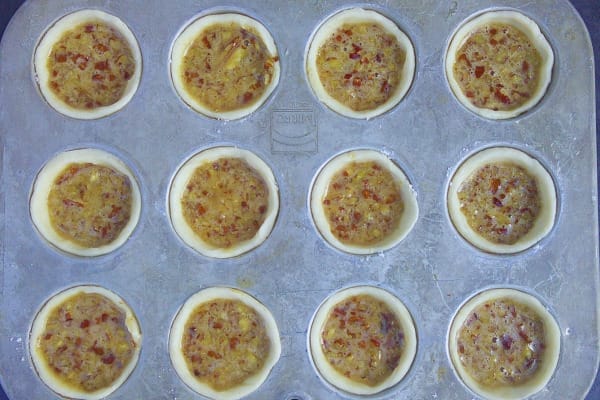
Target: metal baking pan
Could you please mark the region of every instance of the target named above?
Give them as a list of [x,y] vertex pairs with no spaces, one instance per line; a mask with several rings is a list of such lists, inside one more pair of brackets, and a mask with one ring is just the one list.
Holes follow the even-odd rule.
[[[227,1],[112,1],[30,0],[21,7],[7,29],[0,48],[0,142],[2,147],[0,213],[2,240],[0,274],[0,379],[10,399],[55,397],[34,373],[28,351],[28,332],[35,313],[45,299],[64,288],[82,283],[103,285],[121,295],[136,312],[144,334],[140,362],[129,379],[111,398],[177,399],[198,397],[178,379],[170,363],[167,348],[168,329],[178,308],[192,294],[207,286],[226,285],[245,289],[272,311],[281,332],[282,356],[267,380],[249,399],[326,399],[343,398],[321,382],[307,356],[306,337],[309,321],[322,299],[338,289],[357,284],[372,284],[392,291],[404,302],[414,318],[418,334],[418,349],[414,365],[401,383],[381,397],[468,399],[473,397],[455,375],[446,351],[446,331],[457,308],[467,297],[487,286],[515,286],[538,296],[556,317],[562,333],[561,356],[554,377],[534,399],[584,398],[596,374],[599,354],[598,301],[598,247],[593,55],[586,29],[571,5],[564,0],[538,2],[465,0],[451,2],[400,0],[353,3],[341,1]],[[204,258],[186,247],[172,230],[166,210],[167,188],[178,166],[196,150],[218,144],[232,144],[254,151],[272,167],[280,188],[281,208],[275,229],[263,245],[241,257],[222,260]],[[58,151],[86,145],[116,153],[132,167],[140,183],[143,200],[141,221],[128,242],[113,254],[89,259],[71,257],[55,251],[37,235],[27,211],[31,185],[40,167]],[[279,86],[266,104],[245,119],[227,122],[205,118],[188,108],[173,90],[168,71],[169,51],[177,32],[196,14],[213,8],[240,11],[262,21],[273,35],[281,57],[282,74]],[[337,115],[316,100],[308,85],[303,67],[306,42],[321,21],[336,11],[354,5],[376,9],[395,21],[414,43],[417,65],[414,82],[405,99],[390,112],[371,120],[354,120]],[[455,231],[445,209],[445,192],[453,169],[472,151],[495,144],[509,145],[526,150],[541,160],[553,176],[558,189],[559,207],[555,227],[548,237],[533,248],[513,256],[488,255],[467,244]],[[71,120],[57,113],[42,100],[32,76],[31,59],[37,40],[49,24],[68,12],[87,7],[102,9],[119,17],[131,28],[141,45],[144,71],[139,89],[127,107],[109,117],[92,121]],[[452,32],[471,14],[492,7],[513,8],[537,21],[556,55],[552,83],[541,103],[530,112],[508,121],[489,121],[476,116],[457,103],[446,82],[443,67],[444,52]],[[343,150],[365,147],[383,150],[402,166],[417,192],[420,214],[414,229],[400,245],[379,255],[359,256],[342,253],[325,244],[312,223],[306,200],[313,176],[327,159]]]

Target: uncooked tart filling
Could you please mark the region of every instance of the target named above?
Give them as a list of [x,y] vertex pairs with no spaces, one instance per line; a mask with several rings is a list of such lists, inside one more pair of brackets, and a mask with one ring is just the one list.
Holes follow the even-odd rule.
[[514,117],[530,109],[540,101],[550,83],[554,58],[552,49],[536,23],[525,15],[515,11],[502,10],[486,12],[471,18],[459,28],[452,38],[446,54],[445,67],[446,77],[454,94],[463,105],[472,111],[484,117],[492,119],[505,119]]
[[264,221],[266,212],[268,208],[269,190],[261,175],[243,160],[234,158],[221,158],[212,162],[207,162],[196,169],[187,184],[186,191],[181,199],[184,218],[198,236],[203,240],[213,246],[223,248],[229,248],[254,237]]
[[391,96],[397,89],[402,79],[402,69],[406,57],[405,52],[394,36],[386,32],[383,27],[376,23],[361,23],[359,24],[345,24],[338,28],[319,49],[316,62],[319,77],[328,94],[341,103],[356,111],[371,110],[388,101]]
[[48,210],[52,226],[61,236],[83,247],[98,247],[109,244],[118,237],[130,219],[132,204],[132,193],[131,182],[127,176],[109,167],[90,163],[75,163],[67,166],[55,180],[48,196]]
[[479,293],[470,299],[460,308],[451,325],[448,338],[450,358],[459,376],[468,387],[482,397],[495,400],[515,400],[525,398],[541,390],[550,380],[558,361],[560,350],[560,329],[552,316],[536,298],[522,291],[513,289],[491,289]]
[[98,149],[86,148],[65,151],[57,155],[46,163],[38,174],[34,183],[30,201],[30,212],[33,223],[44,238],[59,249],[75,255],[84,256],[98,256],[112,251],[124,244],[136,227],[141,211],[141,196],[137,182],[129,167],[113,154]]
[[507,24],[490,23],[472,32],[458,51],[457,58],[453,68],[454,77],[465,95],[476,107],[491,109],[495,111],[502,110],[513,110],[521,106],[530,99],[538,88],[540,77],[541,57],[537,50],[524,33],[515,27]]
[[39,312],[32,327],[30,344],[32,359],[39,375],[48,386],[59,394],[70,398],[93,399],[102,398],[118,388],[130,374],[136,364],[140,349],[140,331],[131,309],[115,294],[99,287],[89,286],[82,286],[69,289],[52,298]]
[[334,247],[352,254],[368,254],[389,249],[399,243],[410,231],[416,222],[418,215],[416,195],[404,173],[395,163],[384,154],[378,151],[365,149],[349,151],[336,156],[326,163],[317,175],[313,183],[310,195],[311,214],[316,227],[324,238]]
[[322,329],[321,344],[323,352],[328,362],[340,373],[352,380],[371,386],[378,385],[390,376],[399,364],[404,345],[404,334],[401,324],[392,310],[382,301],[367,295],[357,295],[349,298],[335,305]]
[[204,150],[194,155],[183,164],[173,179],[169,195],[169,210],[171,221],[176,232],[183,241],[195,250],[206,256],[220,258],[233,257],[244,253],[260,245],[269,235],[277,217],[279,206],[278,188],[273,173],[267,164],[250,151],[232,147],[216,147]]
[[385,290],[370,286],[358,286],[340,290],[329,297],[320,305],[313,318],[309,330],[309,354],[319,375],[329,384],[347,394],[368,395],[379,393],[399,383],[410,369],[416,353],[417,341],[415,327],[409,312],[399,299]]
[[348,164],[332,177],[323,200],[323,206],[331,227],[331,231],[341,242],[361,246],[376,244],[396,230],[399,225],[404,208],[399,184],[388,170],[376,161],[358,163],[354,162]]
[[175,88],[184,102],[196,111],[213,118],[228,120],[241,118],[258,109],[266,100],[278,84],[280,72],[279,57],[275,43],[269,31],[259,22],[247,16],[235,13],[221,13],[201,16],[184,28],[175,41],[171,50],[171,76]]
[[263,368],[270,350],[270,341],[265,329],[264,323],[255,310],[240,301],[220,299],[216,299],[210,302],[199,305],[193,312],[186,324],[181,346],[187,365],[193,375],[199,380],[218,391],[230,389],[240,384]]
[[41,93],[46,101],[57,111],[67,116],[80,119],[93,119],[103,117],[118,111],[131,100],[139,84],[142,67],[142,58],[137,40],[126,24],[117,17],[99,10],[84,9],[65,15],[50,26],[40,39],[34,54],[34,73]]
[[48,57],[47,66],[50,76],[49,85],[52,91],[69,106],[79,109],[88,109],[111,105],[118,101],[125,91],[128,81],[133,77],[136,66],[135,60],[129,45],[117,30],[100,21],[90,21],[76,27],[65,33],[54,45]]
[[532,247],[550,232],[554,224],[556,212],[556,191],[552,177],[540,162],[518,149],[506,147],[493,147],[479,151],[468,158],[459,166],[450,182],[447,199],[449,215],[456,229],[467,241],[484,251],[501,254],[516,253]]
[[536,180],[523,168],[517,165],[506,163],[487,164],[475,171],[458,189],[458,197],[461,204],[461,211],[465,216],[472,229],[491,242],[505,244],[514,244],[529,232],[540,212],[541,200],[538,192]]
[[375,11],[358,8],[352,8],[337,13],[324,22],[315,32],[306,55],[306,71],[309,82],[317,98],[334,111],[351,118],[371,118],[386,112],[400,102],[407,92],[412,82],[415,66],[414,50],[411,42],[392,20]]
[[274,73],[273,67],[279,58],[270,56],[269,52],[260,36],[251,29],[245,29],[238,24],[216,24],[206,28],[187,50],[183,60],[182,71],[186,89],[195,99],[214,112],[232,111],[252,105],[262,97],[273,78]]
[[169,353],[174,368],[180,378],[193,390],[203,396],[227,400],[239,399],[255,391],[265,381],[281,354],[281,345],[278,329],[274,319],[268,309],[257,300],[244,292],[236,289],[224,287],[213,287],[199,291],[188,299],[178,312],[172,324],[169,336]]

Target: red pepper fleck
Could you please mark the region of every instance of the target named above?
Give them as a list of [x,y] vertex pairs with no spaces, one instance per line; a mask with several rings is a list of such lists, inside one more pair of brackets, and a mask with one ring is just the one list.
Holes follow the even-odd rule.
[[463,53],[458,57],[458,61],[463,61],[468,65],[466,66],[470,67],[472,66],[465,53]]
[[253,98],[253,94],[249,92],[245,92],[243,96],[243,103],[247,103],[248,102]]
[[496,194],[499,188],[501,183],[500,179],[494,178],[493,178],[490,183],[490,190],[492,194]]
[[331,203],[332,202],[328,199],[325,199],[323,202],[324,205],[330,205]]
[[267,208],[265,205],[261,205],[259,208],[259,210],[258,210],[260,214],[264,214],[266,212]]
[[373,345],[374,346],[376,347],[380,347],[381,344],[379,340],[375,338],[371,338],[370,340]]
[[466,97],[470,98],[474,98],[475,96],[474,92],[469,90],[467,91],[466,92]]
[[223,324],[220,322],[218,321],[213,323],[213,328],[216,329],[221,329],[223,328]]
[[529,69],[529,65],[527,61],[525,59],[522,64],[522,68],[523,72],[527,72]]
[[66,62],[67,60],[67,55],[63,53],[57,54],[59,53],[55,54],[55,58],[56,62],[61,63]]
[[356,87],[360,87],[362,85],[362,81],[361,78],[355,77],[352,82],[352,85]]
[[94,48],[97,52],[102,53],[103,53],[110,49],[105,45],[101,43],[99,43],[95,45]]
[[104,79],[103,75],[99,74],[95,74],[92,76],[92,80],[95,81],[100,81],[104,80]]
[[95,26],[91,24],[85,26],[85,32],[89,33],[95,31]]
[[204,208],[202,204],[198,204],[197,209],[198,214],[200,215],[204,215],[206,211],[205,206]]
[[500,88],[496,88],[494,93],[495,97],[503,103],[506,104],[510,104],[511,102],[510,98],[504,94],[500,91]]
[[492,40],[491,38],[489,42],[492,46],[496,46],[498,44],[497,40],[496,40],[492,38]]
[[52,336],[52,333],[48,333],[44,336],[44,340],[48,340],[52,338],[53,334]]
[[108,318],[108,314],[107,313],[103,313],[101,316],[101,318],[102,322],[106,322]]
[[234,338],[230,338],[229,343],[229,345],[230,349],[235,350],[237,346],[239,343],[239,339],[236,337],[232,337]]
[[63,199],[63,204],[68,207],[77,207],[82,208],[85,206],[80,202],[79,202],[69,199]]
[[482,66],[476,66],[475,69],[475,76],[476,78],[480,78],[484,73],[485,72],[485,68]]
[[221,355],[217,353],[212,350],[209,350],[207,353],[208,356],[215,359],[221,359],[222,357]]
[[380,90],[381,94],[382,93],[388,94],[391,88],[387,80],[385,80],[382,84]]
[[491,36],[492,35],[495,35],[497,33],[497,29],[495,28],[491,28],[489,32]]
[[360,54],[356,53],[350,53],[349,56],[349,58],[355,60],[360,58],[361,57]]
[[372,197],[372,192],[367,189],[364,189],[362,192],[363,197],[366,199],[368,199]]
[[90,321],[87,319],[83,320],[80,324],[80,328],[83,329],[88,328],[90,325]]
[[206,36],[203,36],[202,38],[202,42],[206,48],[211,49],[212,47],[210,42]]

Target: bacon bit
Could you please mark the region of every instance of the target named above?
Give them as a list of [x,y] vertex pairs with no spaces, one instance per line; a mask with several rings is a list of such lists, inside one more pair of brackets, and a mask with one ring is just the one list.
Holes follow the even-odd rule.
[[68,322],[72,321],[72,317],[70,313],[71,312],[66,312],[65,315],[65,321]]
[[109,50],[109,48],[105,45],[101,43],[99,43],[94,46],[94,48],[95,50],[100,53],[103,53]]
[[337,34],[339,35],[336,35],[335,39],[336,41],[341,42],[342,40],[342,39],[341,35]]
[[103,75],[99,74],[95,74],[92,76],[92,80],[95,81],[100,81],[104,80],[104,79]]
[[510,104],[511,102],[510,98],[502,93],[500,90],[500,88],[496,88],[494,94],[494,96],[504,104]]
[[497,40],[496,40],[492,38],[492,40],[491,38],[489,42],[492,46],[496,46],[498,44]]
[[89,33],[95,31],[95,26],[91,24],[85,26],[85,32]]
[[220,322],[218,321],[213,323],[213,328],[216,329],[221,329],[223,328],[223,324]]
[[265,205],[261,205],[258,210],[260,214],[264,214],[266,212],[267,208]]
[[377,53],[375,59],[377,62],[381,62],[382,60],[382,55],[381,53]]
[[495,28],[491,28],[489,32],[491,36],[492,35],[495,35],[497,33],[497,29]]
[[80,324],[80,328],[83,329],[88,328],[90,325],[90,321],[87,319],[83,320]]
[[378,339],[374,338],[371,338],[370,341],[373,345],[373,346],[378,347],[380,347],[381,343]]
[[122,208],[123,207],[112,205],[111,207],[111,211],[108,215],[108,218],[113,218],[115,217],[121,212]]
[[331,203],[332,202],[328,199],[325,199],[323,202],[324,205],[330,205]]
[[492,194],[496,194],[501,183],[500,179],[496,178],[493,178],[490,183],[490,190]]
[[103,313],[101,316],[101,320],[102,322],[106,322],[108,319],[108,315],[107,313]]
[[354,212],[353,217],[356,221],[359,221],[360,220],[362,216],[361,213],[357,212]]
[[81,54],[74,54],[71,58],[72,62],[76,64],[77,65],[79,69],[83,70],[87,67],[88,57],[85,56]]
[[391,87],[386,79],[382,84],[380,90],[381,93],[389,94],[390,89]]
[[212,47],[210,42],[207,37],[208,36],[203,36],[201,40],[202,40],[202,42],[206,48],[211,49]]
[[81,345],[83,341],[81,337],[77,337],[75,341],[75,345],[78,347],[81,346]]
[[104,355],[104,349],[96,346],[96,342],[95,342],[91,349],[95,354],[100,356]]
[[215,359],[221,359],[222,357],[221,355],[217,353],[212,350],[209,350],[207,353],[208,356]]
[[344,31],[342,32],[348,36],[351,36],[352,34],[352,30],[348,29],[344,29],[346,30],[342,30]]
[[63,204],[68,207],[77,207],[82,208],[85,206],[80,202],[79,202],[69,199],[63,199]]
[[336,228],[336,230],[340,232],[344,232],[346,231],[346,227],[342,225],[337,225]]
[[204,215],[206,213],[206,209],[205,208],[202,204],[198,204],[197,209],[198,214],[200,215]]
[[352,76],[352,74],[350,73],[348,73],[344,75],[344,79],[347,80],[349,80]]
[[253,98],[253,94],[249,92],[245,92],[243,96],[243,103],[247,103],[248,102]]
[[103,363],[108,365],[112,364],[115,360],[115,356],[112,354],[108,354],[108,355],[104,357],[101,359]]
[[529,65],[527,61],[525,59],[522,64],[522,68],[523,72],[527,72],[529,69]]
[[470,69],[471,65],[472,66],[465,53],[462,53],[458,58],[457,60],[460,61],[464,61]]
[[518,333],[521,338],[528,343],[532,342],[531,341],[528,335],[520,329]]
[[476,78],[480,78],[484,73],[485,72],[485,68],[482,66],[476,66],[475,71],[475,76]]
[[67,55],[63,53],[57,54],[59,53],[55,54],[55,61],[59,63],[63,63],[67,61]]
[[230,338],[229,343],[229,345],[230,349],[235,350],[237,346],[239,343],[239,339],[236,337],[232,337],[234,338]]
[[90,109],[94,107],[94,103],[92,102],[87,102],[85,105],[86,108]]
[[493,197],[493,204],[498,207],[502,207],[503,205],[501,200],[496,197]]
[[474,98],[475,96],[474,92],[472,91],[467,90],[465,96],[466,94],[466,97],[470,98]]
[[373,193],[367,189],[364,189],[362,192],[363,197],[366,199],[367,199],[371,198]]
[[95,63],[95,68],[102,71],[103,70],[105,70],[109,68],[108,61],[103,61]]
[[349,58],[355,60],[360,58],[361,57],[360,54],[356,53],[350,53],[349,56]]
[[362,81],[361,78],[357,77],[355,77],[352,82],[352,85],[356,87],[360,87],[362,85]]
[[461,343],[459,343],[458,348],[459,353],[463,354],[465,350],[464,345]]
[[53,334],[52,336],[52,333],[48,333],[44,336],[44,340],[48,340],[52,338]]

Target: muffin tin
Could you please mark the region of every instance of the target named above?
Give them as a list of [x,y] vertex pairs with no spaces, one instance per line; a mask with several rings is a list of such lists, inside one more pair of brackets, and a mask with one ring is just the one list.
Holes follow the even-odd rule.
[[[281,334],[282,356],[262,386],[249,399],[327,399],[344,398],[321,382],[307,355],[306,336],[311,318],[322,300],[343,287],[374,284],[391,292],[405,304],[414,320],[418,336],[416,361],[400,383],[376,398],[424,398],[469,399],[474,396],[457,377],[447,354],[447,330],[458,307],[465,299],[487,287],[515,287],[538,297],[557,320],[562,333],[560,359],[553,379],[535,398],[583,398],[595,376],[598,359],[598,253],[596,167],[592,49],[584,26],[567,0],[551,0],[542,4],[506,0],[494,2],[378,1],[368,5],[338,1],[307,3],[258,0],[253,3],[181,0],[173,4],[156,0],[119,2],[57,0],[50,3],[34,0],[23,5],[10,23],[0,49],[0,141],[3,152],[0,215],[2,231],[0,378],[9,398],[54,398],[52,393],[35,374],[27,348],[32,320],[45,298],[77,284],[101,285],[121,296],[135,311],[144,336],[137,369],[110,398],[198,398],[178,377],[168,358],[168,334],[172,319],[185,300],[200,289],[213,286],[235,286],[254,296],[272,312]],[[169,185],[180,164],[202,148],[232,144],[252,151],[272,167],[280,191],[280,211],[272,233],[261,246],[239,257],[221,260],[204,257],[183,245],[170,225],[167,207]],[[113,253],[92,258],[73,257],[56,251],[37,234],[29,214],[29,198],[36,173],[53,154],[79,147],[94,147],[113,153],[131,167],[140,185],[142,200],[141,220],[129,240]],[[411,89],[397,107],[372,120],[355,120],[336,114],[314,98],[303,69],[307,42],[318,25],[334,13],[353,6],[375,9],[396,22],[412,41],[416,54],[416,72]],[[272,33],[281,57],[280,83],[265,104],[246,118],[227,122],[206,118],[187,107],[175,93],[169,73],[169,51],[178,32],[198,13],[236,11],[258,19]],[[552,82],[543,100],[527,113],[507,121],[490,121],[474,115],[456,101],[444,77],[444,55],[453,32],[472,14],[491,8],[517,9],[537,22],[556,53]],[[56,19],[81,8],[99,8],[124,20],[139,41],[144,65],[139,88],[127,105],[113,115],[93,121],[74,120],[57,113],[42,99],[33,79],[32,56],[40,36]],[[536,157],[549,171],[557,186],[558,210],[555,227],[540,243],[516,255],[489,255],[467,244],[453,228],[444,200],[453,169],[470,153],[495,145],[517,147]],[[413,229],[401,243],[386,252],[366,256],[346,254],[327,245],[311,223],[308,195],[313,177],[331,156],[358,147],[382,151],[402,167],[417,194],[419,217]]]

